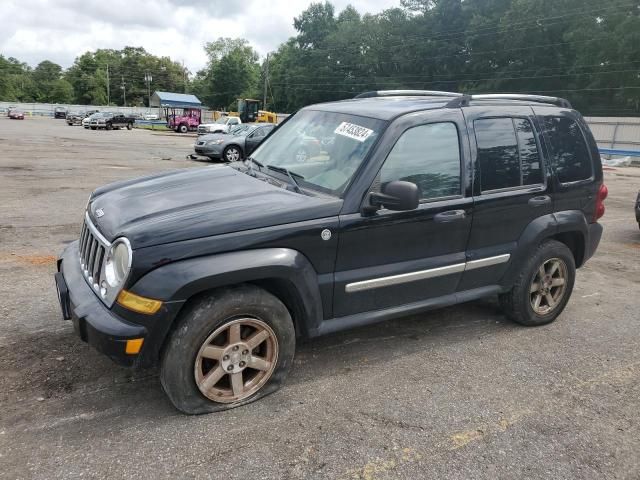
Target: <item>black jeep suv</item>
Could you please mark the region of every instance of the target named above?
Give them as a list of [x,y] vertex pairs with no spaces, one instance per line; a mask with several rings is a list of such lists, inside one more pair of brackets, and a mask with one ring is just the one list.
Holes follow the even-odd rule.
[[[144,367],[160,364],[162,386],[176,407],[186,413],[210,412],[248,403],[278,389],[290,369],[297,339],[313,337],[496,294],[507,317],[526,326],[543,325],[553,321],[566,306],[574,285],[576,270],[594,254],[603,230],[597,219],[603,215],[606,194],[596,142],[582,118],[564,99],[523,95],[475,95],[422,91],[387,91],[362,94],[354,99],[305,107],[276,128],[245,162],[170,172],[111,184],[96,190],[89,199],[79,240],[69,245],[59,259],[56,283],[64,318],[72,319],[79,337],[121,364]],[[295,147],[301,137],[315,138],[319,147],[309,157],[297,157]]]

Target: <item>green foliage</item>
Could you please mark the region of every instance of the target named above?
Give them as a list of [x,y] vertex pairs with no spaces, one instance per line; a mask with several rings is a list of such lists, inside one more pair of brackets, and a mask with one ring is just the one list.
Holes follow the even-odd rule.
[[258,95],[258,83],[260,76],[259,56],[245,39],[219,38],[215,41],[205,44],[205,50],[209,59],[206,68],[198,72],[193,82],[193,92],[206,104],[217,109],[236,110],[236,98],[249,98]]
[[270,64],[270,94],[277,110],[291,111],[310,103],[353,97],[357,93],[368,90],[404,88],[469,92],[525,92],[566,97],[585,114],[618,115],[637,115],[640,110],[640,1],[614,0],[605,3],[593,0],[401,0],[401,8],[393,8],[374,15],[360,16],[351,6],[336,15],[331,4],[313,4],[293,22],[298,34],[272,54]]

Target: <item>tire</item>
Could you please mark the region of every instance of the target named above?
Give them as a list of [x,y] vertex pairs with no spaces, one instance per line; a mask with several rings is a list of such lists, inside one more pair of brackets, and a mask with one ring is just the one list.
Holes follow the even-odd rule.
[[[538,326],[550,323],[556,319],[564,309],[571,295],[574,286],[576,270],[574,257],[570,249],[563,243],[553,240],[546,240],[538,246],[536,250],[526,261],[511,291],[500,295],[499,301],[503,311],[507,317],[513,321],[526,326]],[[541,268],[544,269],[545,274],[543,278]],[[538,301],[537,310],[533,309]],[[560,284],[560,277],[564,283]],[[542,277],[543,281],[537,281]]]
[[129,130],[132,130],[133,126],[133,125],[130,121],[128,124],[127,122],[127,127],[125,127]]
[[106,130],[111,130],[113,129],[113,125],[111,123],[107,123],[105,127]]
[[[175,407],[186,414],[202,414],[230,409],[252,402],[279,389],[290,370],[295,352],[295,332],[290,314],[284,304],[273,295],[255,286],[241,285],[217,291],[188,306],[180,318],[167,343],[162,355],[160,377],[162,387]],[[256,347],[243,346],[239,349],[230,342],[231,332],[227,335],[224,329],[230,329],[239,322],[260,322],[270,336]],[[238,368],[243,362],[237,359],[229,359],[229,355],[248,359],[243,370],[238,371],[245,397],[234,399],[235,393],[231,383],[232,373],[226,373],[229,369]],[[273,360],[260,365],[269,365],[269,371],[254,370],[250,364],[263,359],[251,354],[257,349],[263,349],[259,355]],[[217,349],[219,353],[218,360],[211,360],[202,357],[205,347]],[[241,342],[250,342],[249,338],[260,330],[251,333],[251,326],[243,325]],[[220,379],[207,388],[202,384],[212,372],[219,372]],[[223,330],[221,343],[219,337],[211,338],[219,330]],[[201,386],[206,389],[207,397],[198,385],[197,375]],[[214,401],[208,397],[219,398],[222,401]],[[269,347],[274,355],[269,356]],[[227,362],[236,362],[233,366]],[[255,380],[262,374],[261,380]]]
[[97,130],[98,127],[92,127],[94,126],[90,127],[92,130]]
[[181,124],[178,128],[178,132],[183,134],[188,132],[188,126],[184,124]]
[[242,151],[237,145],[231,145],[226,147],[223,153],[223,159],[228,162],[233,162],[242,160],[243,156]]

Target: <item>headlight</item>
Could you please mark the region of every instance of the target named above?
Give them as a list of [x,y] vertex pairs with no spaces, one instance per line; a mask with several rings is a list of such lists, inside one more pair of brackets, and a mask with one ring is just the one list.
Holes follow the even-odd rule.
[[209,141],[206,143],[209,145],[218,145],[223,143],[225,141],[221,139],[217,139],[219,140],[215,140]]
[[122,287],[130,271],[132,259],[132,254],[129,241],[125,238],[121,237],[112,244],[107,254],[105,265],[105,279],[110,288]]

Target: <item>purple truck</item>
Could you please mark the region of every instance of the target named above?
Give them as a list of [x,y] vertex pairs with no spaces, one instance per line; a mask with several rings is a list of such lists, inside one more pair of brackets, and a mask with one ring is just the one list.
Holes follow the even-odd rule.
[[197,108],[166,108],[167,127],[179,133],[186,133],[190,131],[196,131],[201,122],[201,110]]

